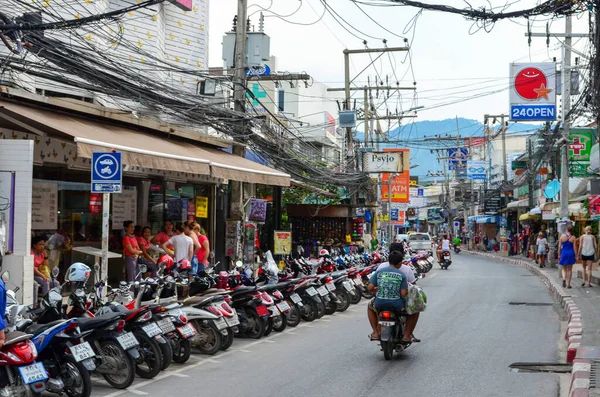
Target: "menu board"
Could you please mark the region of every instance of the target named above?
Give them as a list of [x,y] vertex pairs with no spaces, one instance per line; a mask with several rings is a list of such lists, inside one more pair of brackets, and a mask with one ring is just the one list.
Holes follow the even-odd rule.
[[32,185],[32,205],[31,230],[53,230],[57,229],[58,193],[58,186],[56,183],[34,182]]
[[237,253],[241,247],[241,222],[237,221],[226,221],[226,237],[225,242],[226,256],[232,258],[236,257]]
[[112,194],[112,230],[123,228],[123,222],[130,220],[136,223],[137,219],[137,189],[127,189],[118,194]]
[[153,184],[150,186],[149,209],[149,219],[153,235],[158,233],[162,230],[163,226],[164,198],[162,187],[160,184]]

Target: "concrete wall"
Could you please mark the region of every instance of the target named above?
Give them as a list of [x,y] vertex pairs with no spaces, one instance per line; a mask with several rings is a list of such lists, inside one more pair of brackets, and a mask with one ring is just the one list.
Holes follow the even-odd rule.
[[0,140],[0,172],[15,172],[14,199],[10,202],[11,210],[14,215],[14,223],[13,236],[14,242],[12,254],[5,255],[3,259],[2,271],[9,270],[11,278],[8,284],[9,288],[20,287],[18,297],[23,304],[28,305],[33,303],[33,287],[34,283],[33,276],[33,257],[30,253],[31,249],[31,215],[32,193],[32,183],[34,140]]

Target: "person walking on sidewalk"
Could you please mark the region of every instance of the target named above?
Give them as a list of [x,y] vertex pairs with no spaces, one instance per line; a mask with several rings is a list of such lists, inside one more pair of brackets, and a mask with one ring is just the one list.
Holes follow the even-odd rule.
[[[586,233],[579,238],[579,242],[578,257],[582,260],[583,270],[583,282],[581,286],[584,287],[587,280],[588,287],[591,287],[591,282],[593,261],[595,260],[595,256],[597,245],[596,237],[592,234],[592,230],[591,226],[586,226],[584,230]],[[589,268],[589,274],[587,271]]]
[[563,287],[571,288],[572,270],[576,260],[575,254],[576,238],[572,235],[573,231],[573,226],[568,226],[566,233],[562,235],[559,241],[559,263],[562,267],[562,283]]
[[540,231],[538,235],[538,237],[536,241],[537,250],[537,254],[539,262],[539,267],[541,268],[545,267],[545,262],[548,250],[548,244],[547,240],[544,235],[544,233]]

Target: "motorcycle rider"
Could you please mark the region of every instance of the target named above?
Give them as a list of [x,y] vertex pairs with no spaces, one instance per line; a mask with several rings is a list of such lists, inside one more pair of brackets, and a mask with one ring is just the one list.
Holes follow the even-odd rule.
[[[394,258],[400,258],[398,268],[408,283],[415,283],[416,281],[412,269],[407,266],[402,264],[402,260],[404,257],[404,251],[402,243],[392,243],[390,246],[390,261]],[[377,312],[375,305],[375,298],[373,298],[369,304],[367,309],[369,322],[372,328],[372,333],[369,337],[373,341],[379,340],[379,334]],[[418,321],[420,313],[416,313],[407,316],[405,339],[407,340],[411,339],[412,342],[420,342],[420,340],[414,337],[414,330]],[[389,262],[385,262],[378,267],[376,273],[390,266],[390,262]]]
[[441,263],[441,260],[442,252],[446,252],[450,253],[450,242],[448,239],[448,235],[444,232],[442,239],[439,244],[437,248],[437,253],[438,263]]

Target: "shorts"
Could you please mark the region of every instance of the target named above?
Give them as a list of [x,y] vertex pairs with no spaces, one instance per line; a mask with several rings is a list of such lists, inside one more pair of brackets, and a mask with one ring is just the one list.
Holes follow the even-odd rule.
[[370,303],[371,308],[377,312],[383,310],[389,310],[398,312],[403,311],[405,307],[405,303],[404,299],[378,299],[376,296]]
[[595,256],[593,255],[583,255],[581,256],[583,261],[593,261],[595,260]]
[[537,252],[538,255],[546,255],[547,253],[545,248],[541,248],[541,249],[539,248]]

